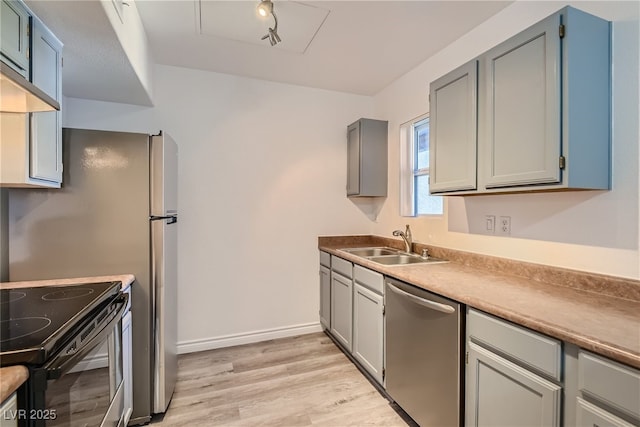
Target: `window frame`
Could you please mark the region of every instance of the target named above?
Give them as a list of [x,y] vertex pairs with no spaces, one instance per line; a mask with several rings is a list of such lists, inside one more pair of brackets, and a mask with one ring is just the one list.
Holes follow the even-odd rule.
[[[417,134],[417,127],[429,121],[429,113],[417,117],[405,123],[400,126],[400,212],[401,216],[413,217],[424,216],[444,216],[444,201],[442,200],[442,207],[441,211],[437,213],[433,212],[421,213],[418,212],[418,200],[416,190],[418,177],[423,176],[429,176],[430,170],[429,165],[419,169],[417,167],[418,145]],[[443,196],[431,195],[427,196],[442,199]]]

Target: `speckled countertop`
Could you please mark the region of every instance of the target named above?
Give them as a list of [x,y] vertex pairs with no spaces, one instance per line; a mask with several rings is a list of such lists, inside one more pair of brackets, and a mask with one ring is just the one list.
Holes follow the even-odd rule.
[[421,264],[386,266],[344,252],[339,248],[382,246],[403,248],[401,241],[374,236],[341,236],[337,237],[320,237],[318,241],[319,249],[392,277],[399,279],[478,309],[626,364],[640,369],[640,282],[632,280],[513,261],[418,244],[414,245],[414,251],[420,253],[423,247],[429,248],[431,255],[452,261],[444,264]]
[[0,368],[0,402],[2,402],[6,399],[28,379],[29,375],[29,370],[24,366],[18,365],[8,367]]
[[[129,273],[124,275],[101,276],[63,279],[40,280],[32,281],[6,282],[0,283],[0,289],[9,289],[31,287],[54,286],[68,286],[90,283],[118,281],[122,282],[122,290],[128,287],[134,282],[135,277]],[[2,402],[7,398],[25,382],[28,378],[29,374],[28,369],[24,366],[19,365],[0,368],[0,402]]]

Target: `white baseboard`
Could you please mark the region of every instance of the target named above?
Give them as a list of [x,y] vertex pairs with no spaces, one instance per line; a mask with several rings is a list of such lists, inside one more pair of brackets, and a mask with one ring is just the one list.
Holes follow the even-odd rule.
[[271,329],[263,330],[204,339],[179,342],[177,346],[177,350],[178,354],[183,354],[233,346],[252,343],[274,339],[319,332],[323,330],[319,322],[311,323]]
[[[284,327],[223,336],[219,337],[188,341],[184,341],[177,344],[177,350],[178,354],[183,354],[233,346],[252,343],[269,340],[313,333],[322,331],[323,329],[319,322]],[[108,356],[105,352],[92,355],[89,355],[72,368],[70,372],[77,372],[81,371],[108,367]]]

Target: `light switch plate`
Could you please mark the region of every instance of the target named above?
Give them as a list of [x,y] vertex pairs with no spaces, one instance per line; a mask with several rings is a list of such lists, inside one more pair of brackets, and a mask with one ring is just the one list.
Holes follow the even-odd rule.
[[495,216],[493,215],[486,215],[485,218],[485,225],[484,229],[487,234],[494,234],[495,232]]

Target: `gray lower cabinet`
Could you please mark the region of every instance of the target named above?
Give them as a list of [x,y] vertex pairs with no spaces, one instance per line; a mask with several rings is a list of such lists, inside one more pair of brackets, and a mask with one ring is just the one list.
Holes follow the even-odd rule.
[[133,410],[133,391],[132,352],[132,316],[131,311],[128,311],[122,320],[122,333],[123,365],[124,397],[124,425],[127,425]]
[[[634,427],[634,425],[616,416],[605,410],[578,397],[576,400],[577,426],[592,427]],[[635,424],[636,427],[639,424]]]
[[352,353],[355,358],[371,375],[378,383],[383,384],[384,378],[384,303],[383,294],[384,278],[382,274],[354,265],[353,312],[353,340]]
[[18,410],[16,393],[14,392],[4,401],[0,407],[0,427],[18,427],[18,421],[17,410]]
[[562,386],[559,382],[562,351],[561,342],[469,308],[467,316],[466,415],[466,426],[531,426],[549,427],[561,425]]
[[[380,385],[384,385],[384,275],[365,268],[335,256],[331,256],[330,261],[321,251],[320,280],[320,322],[351,356],[358,365],[370,374]],[[326,265],[331,264],[331,271]]]
[[576,416],[576,422],[578,426],[590,427],[594,426],[603,427],[609,426],[618,427],[640,426],[640,371],[581,349],[578,354],[578,367],[577,371],[578,381],[578,394],[575,400]]
[[330,330],[333,336],[350,352],[352,351],[352,329],[353,283],[351,278],[346,277],[334,270],[331,274],[331,326]]
[[327,266],[321,265],[319,273],[320,290],[319,303],[319,317],[321,325],[325,329],[330,329],[331,325],[331,271]]
[[560,426],[561,401],[562,387],[551,382],[492,352],[473,343],[469,343],[468,352],[466,410],[466,426],[538,426],[543,427]]

